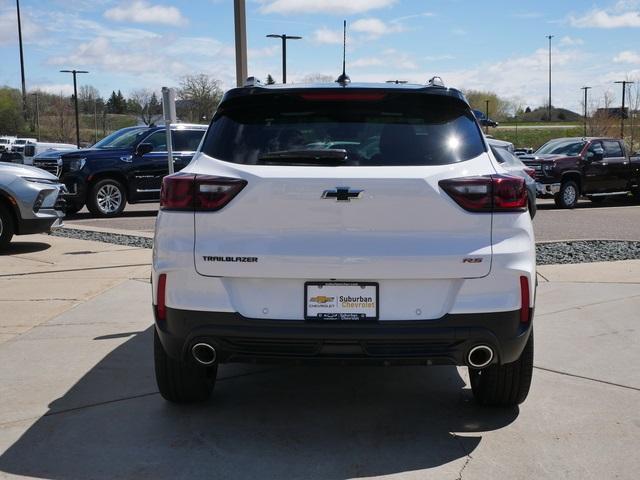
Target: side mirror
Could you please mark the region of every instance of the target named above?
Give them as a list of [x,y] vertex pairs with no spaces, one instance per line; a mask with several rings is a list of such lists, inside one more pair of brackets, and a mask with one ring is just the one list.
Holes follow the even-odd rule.
[[153,151],[153,145],[149,143],[141,143],[136,147],[135,154],[136,156],[141,157],[150,152]]

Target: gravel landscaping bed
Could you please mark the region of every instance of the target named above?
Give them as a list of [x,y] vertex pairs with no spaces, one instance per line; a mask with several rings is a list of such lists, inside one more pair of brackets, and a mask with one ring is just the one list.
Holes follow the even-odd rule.
[[[640,241],[587,240],[557,242],[537,244],[537,265],[586,263],[595,262],[640,259]],[[81,239],[134,247],[147,248],[152,248],[153,239],[130,235],[99,232],[75,229],[59,228],[50,233],[54,236]]]

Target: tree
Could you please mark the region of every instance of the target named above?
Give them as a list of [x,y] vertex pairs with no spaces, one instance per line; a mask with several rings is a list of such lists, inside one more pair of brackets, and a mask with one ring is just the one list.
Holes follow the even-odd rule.
[[311,73],[301,78],[301,83],[331,83],[336,79],[330,75],[319,73]]
[[182,102],[184,112],[190,121],[199,123],[206,119],[211,117],[222,97],[222,91],[219,80],[204,74],[197,75],[189,75],[182,78],[179,91],[179,97],[185,102]]
[[7,87],[2,87],[0,90],[0,134],[17,134],[24,126],[24,122],[22,114],[22,98],[19,90]]
[[272,85],[276,83],[275,79],[273,78],[271,74],[269,74],[267,75],[266,84],[268,85]]
[[489,115],[492,119],[503,120],[509,117],[514,113],[515,107],[512,101],[499,97],[496,93],[488,91],[470,90],[466,90],[464,93],[472,108],[485,112],[486,106],[486,100],[489,100]]
[[79,89],[78,94],[79,107],[82,112],[86,114],[94,113],[94,109],[98,100],[101,100],[99,92],[96,88],[90,85],[81,85]]
[[140,89],[131,93],[131,96],[128,102],[130,108],[129,112],[136,114],[145,125],[150,125],[159,119],[161,115],[161,109],[155,92],[148,89]]

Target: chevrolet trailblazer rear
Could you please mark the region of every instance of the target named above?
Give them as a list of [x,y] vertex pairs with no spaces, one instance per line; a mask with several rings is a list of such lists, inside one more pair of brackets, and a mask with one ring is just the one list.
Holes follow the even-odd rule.
[[180,173],[164,178],[153,259],[153,299],[156,318],[155,345],[156,375],[162,396],[173,402],[204,400],[211,395],[219,364],[230,362],[332,362],[383,365],[456,365],[469,367],[473,393],[482,404],[511,405],[521,403],[528,393],[533,361],[532,321],[535,292],[535,250],[524,179],[510,176],[492,157],[464,95],[435,81],[427,85],[345,84],[298,86],[249,86],[228,91],[222,100],[198,154]]

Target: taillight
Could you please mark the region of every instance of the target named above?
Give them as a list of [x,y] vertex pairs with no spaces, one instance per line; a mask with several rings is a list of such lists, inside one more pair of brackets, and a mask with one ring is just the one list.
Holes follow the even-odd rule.
[[529,282],[527,276],[521,276],[520,279],[521,297],[520,320],[521,323],[528,323],[530,320],[530,299]]
[[524,172],[532,178],[535,179],[536,177],[536,170],[533,168],[526,167],[522,170],[524,170]]
[[219,210],[229,203],[247,184],[245,180],[233,178],[180,173],[164,177],[162,184],[160,206],[161,210],[184,211],[215,211]]
[[160,274],[158,278],[157,292],[156,301],[156,307],[157,319],[161,321],[166,320],[166,282],[167,278],[166,274]]
[[473,212],[503,212],[526,211],[528,197],[524,178],[505,175],[489,175],[487,176],[468,177],[440,180],[439,185],[457,203],[466,210]]

